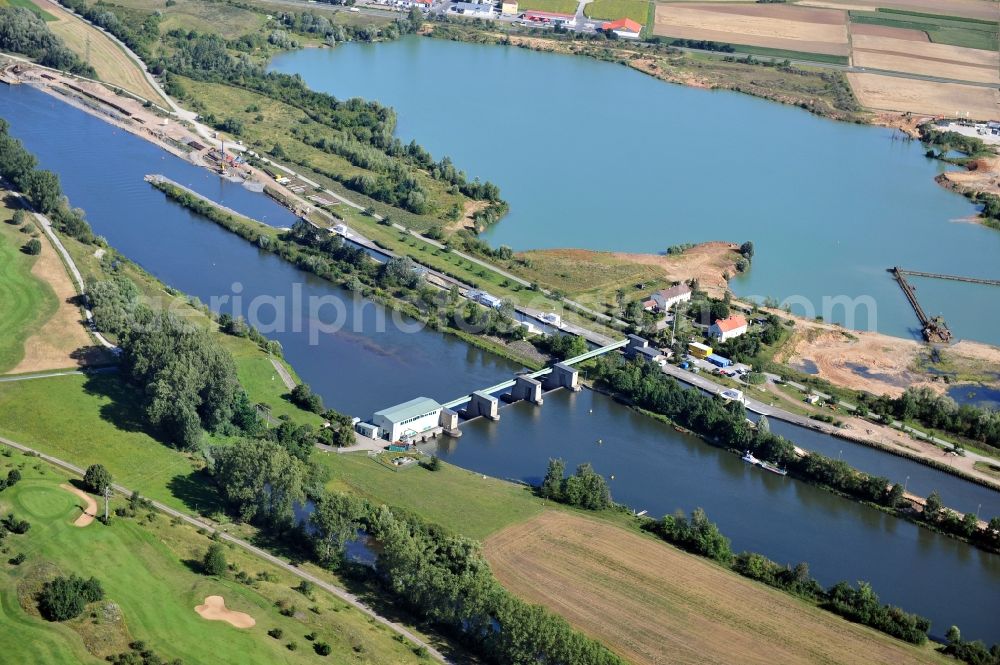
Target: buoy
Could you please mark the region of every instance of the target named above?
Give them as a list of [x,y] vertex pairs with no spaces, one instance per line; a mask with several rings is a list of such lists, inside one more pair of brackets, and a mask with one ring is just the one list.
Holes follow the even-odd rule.
[[602,439],[598,439],[598,444],[602,444],[603,442],[603,440]]
[[593,413],[593,409],[591,409],[590,408],[589,413]]
[[615,478],[616,477],[612,474],[610,477],[611,480],[614,480]]

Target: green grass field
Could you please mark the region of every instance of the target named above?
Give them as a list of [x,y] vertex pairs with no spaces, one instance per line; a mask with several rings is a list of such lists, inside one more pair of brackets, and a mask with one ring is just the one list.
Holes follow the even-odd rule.
[[643,25],[647,24],[650,14],[649,9],[650,3],[645,0],[595,0],[584,7],[586,16],[593,19],[616,20],[623,18],[629,18]]
[[57,311],[59,304],[56,295],[48,285],[31,274],[32,267],[38,257],[26,255],[20,248],[32,237],[7,222],[13,215],[13,211],[5,207],[0,207],[0,276],[0,374],[16,366],[24,357],[24,341]]
[[568,14],[575,14],[578,4],[575,0],[526,0],[518,2],[518,11],[521,12],[528,10],[532,10],[559,13]]
[[[32,522],[27,534],[7,536],[3,566],[7,572],[0,581],[0,645],[5,663],[101,663],[105,656],[122,652],[130,640],[142,640],[166,660],[180,658],[186,663],[411,663],[419,660],[407,646],[392,638],[391,633],[331,596],[317,593],[312,600],[293,590],[297,579],[237,548],[226,547],[228,562],[253,577],[266,572],[269,581],[257,581],[251,586],[230,579],[220,580],[199,574],[197,563],[210,541],[190,527],[172,524],[166,517],[113,518],[110,527],[96,522],[82,528],[71,525],[80,511],[77,498],[57,486],[68,481],[61,473],[29,457],[18,455],[1,459],[0,470],[5,476],[11,466],[21,467],[22,482],[0,493],[0,509]],[[49,623],[34,612],[29,592],[58,573],[97,577],[105,589],[105,601],[93,604],[82,616],[64,623]],[[193,609],[209,595],[222,595],[230,608],[252,615],[257,625],[239,630],[224,622],[203,620]],[[327,659],[317,656],[304,636],[312,632],[334,649]],[[281,600],[297,607],[294,618],[281,615],[275,604]],[[118,606],[121,620],[109,620],[105,602]],[[28,557],[19,567],[6,562],[18,552]],[[274,627],[284,631],[281,640],[266,635]],[[299,645],[295,652],[285,646],[292,640]]]
[[0,0],[0,7],[21,7],[30,10],[45,21],[55,21],[56,17],[40,8],[33,3],[32,0]]
[[178,509],[212,511],[219,507],[218,498],[196,473],[197,462],[158,440],[143,427],[141,410],[135,389],[125,385],[115,373],[90,376],[72,375],[0,384],[0,435],[84,467],[97,462],[103,463],[120,482]]
[[328,486],[332,490],[344,491],[405,509],[455,532],[480,540],[510,524],[523,521],[541,512],[545,502],[533,495],[528,488],[491,478],[446,464],[435,472],[419,467],[396,471],[368,458],[366,454],[320,454],[315,459],[330,469],[333,477]]
[[997,51],[1000,46],[998,31],[1000,24],[982,20],[889,9],[880,9],[875,12],[849,11],[850,19],[853,23],[877,25],[923,31],[932,42],[963,47]]

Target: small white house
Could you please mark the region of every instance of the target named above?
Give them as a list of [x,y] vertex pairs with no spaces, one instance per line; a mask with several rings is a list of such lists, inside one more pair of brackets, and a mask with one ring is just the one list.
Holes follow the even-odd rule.
[[656,292],[650,296],[650,300],[655,304],[656,308],[663,312],[670,310],[675,304],[691,300],[692,290],[687,284],[682,283]]
[[744,317],[737,315],[733,315],[725,319],[719,319],[711,325],[709,332],[710,336],[720,341],[724,341],[741,335],[747,332],[748,324]]
[[442,406],[435,401],[425,397],[419,397],[409,401],[377,412],[373,415],[372,422],[378,429],[379,438],[394,442],[401,441],[405,442],[419,434],[438,427]]

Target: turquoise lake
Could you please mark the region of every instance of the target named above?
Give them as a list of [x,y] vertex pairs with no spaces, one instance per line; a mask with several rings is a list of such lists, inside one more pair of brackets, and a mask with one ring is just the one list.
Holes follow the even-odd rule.
[[[412,37],[390,43],[344,45],[334,49],[309,49],[278,56],[271,68],[301,75],[311,87],[339,96],[372,98],[397,109],[399,137],[416,140],[438,157],[449,155],[466,173],[496,182],[512,207],[509,215],[483,236],[493,245],[507,244],[516,249],[567,247],[657,253],[674,244],[712,240],[754,241],[757,253],[751,272],[730,282],[737,295],[788,299],[796,312],[824,315],[826,319],[902,337],[919,337],[918,321],[886,269],[894,264],[917,270],[1000,278],[1000,233],[967,221],[976,207],[932,181],[942,167],[923,156],[924,148],[885,129],[830,121],[793,108],[736,93],[704,90],[668,84],[625,67],[579,57],[540,53],[512,47],[486,46]],[[917,287],[928,292],[927,311],[945,315],[956,335],[1000,345],[1000,307],[983,307],[985,300],[1000,304],[1000,290],[938,281]],[[859,303],[852,322],[842,306],[824,308],[824,298],[845,297]]]

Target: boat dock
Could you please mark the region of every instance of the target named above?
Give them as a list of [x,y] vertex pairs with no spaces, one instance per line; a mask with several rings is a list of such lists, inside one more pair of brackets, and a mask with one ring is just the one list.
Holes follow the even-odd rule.
[[[914,289],[906,279],[906,274],[920,274],[913,271],[906,271],[897,266],[888,269],[901,288],[905,296],[914,310],[920,322],[924,338],[927,342],[948,344],[952,338],[952,334],[941,316],[929,318],[917,299]],[[935,276],[929,272],[922,275]]]
[[898,267],[891,269],[905,275],[940,279],[996,286],[1000,286],[1000,280],[943,274],[903,269]]

